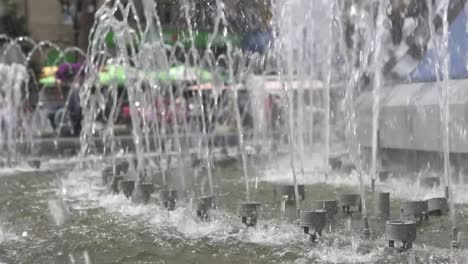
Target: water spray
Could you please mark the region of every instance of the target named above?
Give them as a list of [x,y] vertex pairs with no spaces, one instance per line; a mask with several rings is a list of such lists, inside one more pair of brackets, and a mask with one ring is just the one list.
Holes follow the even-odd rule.
[[375,30],[375,38],[373,42],[374,46],[373,58],[374,62],[373,63],[374,73],[373,86],[372,129],[372,150],[371,169],[370,173],[371,177],[371,191],[375,192],[375,184],[377,173],[378,151],[379,147],[379,127],[380,105],[380,91],[382,84],[382,75],[383,61],[382,56],[383,54],[382,49],[384,38],[384,33],[385,27],[384,23],[386,18],[387,18],[386,9],[388,5],[387,1],[378,1],[378,5],[376,23],[374,28]]

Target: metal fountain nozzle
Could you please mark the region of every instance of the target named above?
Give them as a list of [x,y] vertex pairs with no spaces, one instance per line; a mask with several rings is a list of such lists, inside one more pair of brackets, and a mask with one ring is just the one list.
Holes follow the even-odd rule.
[[454,227],[452,230],[453,233],[452,234],[451,248],[454,249],[459,249],[461,245],[461,241],[462,233],[457,227]]
[[367,217],[363,217],[363,237],[366,238],[366,239],[370,237],[371,233],[369,225],[369,222]]
[[284,216],[284,215],[286,211],[286,204],[288,200],[288,196],[287,195],[283,195],[281,199],[281,212],[283,216]]

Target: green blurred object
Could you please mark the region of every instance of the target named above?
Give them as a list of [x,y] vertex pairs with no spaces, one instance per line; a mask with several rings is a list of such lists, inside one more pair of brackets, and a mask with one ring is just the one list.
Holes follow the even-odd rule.
[[121,86],[126,85],[126,78],[128,74],[140,78],[156,80],[160,85],[169,85],[173,83],[187,82],[192,83],[207,83],[215,81],[214,75],[210,71],[197,67],[181,65],[175,66],[169,69],[169,72],[165,71],[157,72],[143,72],[131,67],[125,67],[121,65],[108,65],[99,75],[99,84],[108,86],[114,84]]
[[[120,86],[126,84],[126,77],[128,72],[136,76],[138,75],[143,76],[148,79],[154,79],[158,81],[162,84],[168,84],[176,82],[208,83],[214,81],[214,76],[210,71],[197,67],[188,67],[184,65],[175,66],[170,69],[169,73],[164,71],[163,72],[155,73],[145,72],[147,73],[140,72],[135,69],[130,67],[126,68],[121,65],[107,65],[104,71],[99,73],[99,81],[101,85],[109,86],[115,84]],[[54,86],[56,81],[55,76],[50,76],[39,79],[39,83],[48,86]]]
[[55,86],[56,82],[56,80],[55,76],[50,76],[42,78],[39,81],[40,84],[46,87],[50,87]]
[[51,49],[47,54],[47,59],[46,66],[55,66],[68,63],[68,64],[75,63],[76,61],[76,57],[74,53],[72,52],[67,52],[67,53],[63,55],[62,52],[56,49]]
[[110,65],[106,66],[105,71],[99,73],[99,80],[100,84],[109,86],[110,84],[124,85],[126,80],[125,69],[122,65]]
[[106,44],[110,47],[115,47],[114,34],[114,32],[113,31],[109,31],[106,36],[105,39]]
[[[115,35],[114,31],[110,30],[111,31],[108,31],[104,38],[104,41],[107,46],[107,48],[113,49],[116,48]],[[137,38],[133,39],[133,43],[130,42],[125,44],[127,48],[130,48],[132,43],[136,48],[139,45],[140,41],[140,37],[139,35],[135,33],[134,36]]]
[[203,83],[212,82],[214,79],[213,74],[207,70],[203,69],[199,67],[188,67],[184,65],[173,66],[169,71],[169,73],[165,72],[160,72],[158,75],[158,80],[165,83],[172,82],[196,82]]
[[[121,85],[125,85],[125,70],[123,66],[119,65],[107,65],[105,71],[99,73],[99,80],[100,84],[110,86],[108,85],[114,84]],[[56,82],[56,77],[54,76],[47,76],[47,77],[40,78],[39,83],[44,86],[55,86]]]

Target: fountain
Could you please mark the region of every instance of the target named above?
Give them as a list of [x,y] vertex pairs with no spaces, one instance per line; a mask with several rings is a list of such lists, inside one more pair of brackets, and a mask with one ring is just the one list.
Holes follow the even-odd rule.
[[[86,52],[73,48],[63,49],[50,42],[35,42],[27,38],[11,39],[0,35],[0,130],[1,164],[6,173],[15,172],[0,187],[0,193],[5,193],[5,208],[0,216],[0,229],[9,224],[16,233],[20,228],[36,247],[17,262],[29,263],[38,255],[32,251],[50,243],[44,262],[54,263],[54,255],[71,256],[82,251],[96,263],[134,261],[155,262],[154,256],[175,263],[215,258],[215,262],[354,262],[411,262],[415,259],[425,262],[468,257],[462,250],[465,217],[459,212],[466,209],[462,181],[458,185],[453,181],[454,170],[462,176],[467,125],[463,116],[465,80],[452,81],[450,76],[449,29],[455,17],[466,11],[460,1],[406,5],[385,1],[324,1],[290,0],[247,8],[225,1],[178,1],[171,12],[160,11],[167,5],[156,0],[124,1],[107,1],[96,13]],[[65,61],[62,66],[74,69],[67,78],[50,84],[52,89],[69,88],[58,111],[52,114],[44,103],[47,90],[30,69],[50,48],[59,51],[59,61],[69,52],[77,55],[79,66]],[[398,84],[399,59],[409,56],[420,61],[423,53],[433,47],[437,58],[429,65],[436,73],[435,83]],[[272,32],[264,53],[251,53],[240,47],[233,31],[250,27]],[[41,217],[44,200],[52,210],[56,227],[51,231],[45,216]],[[13,49],[23,50],[24,63],[9,63],[6,59]],[[175,11],[181,15],[173,23],[182,31],[168,32],[165,24]],[[17,239],[5,242],[8,256],[25,241]],[[261,12],[261,17],[233,12],[236,8],[244,11]],[[255,25],[252,17],[260,17],[266,22]],[[400,243],[400,250],[382,251],[383,247],[395,248]],[[38,228],[32,224],[31,215],[37,216]],[[405,15],[419,22],[400,21]],[[50,231],[60,233],[59,239],[51,237]],[[216,255],[207,248],[216,247]],[[59,198],[51,194],[56,188]]]

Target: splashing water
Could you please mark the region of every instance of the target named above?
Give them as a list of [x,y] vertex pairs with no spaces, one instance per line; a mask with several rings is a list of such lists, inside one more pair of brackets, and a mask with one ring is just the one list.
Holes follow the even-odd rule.
[[[71,86],[78,96],[82,112],[81,129],[78,140],[79,156],[73,161],[80,164],[65,180],[66,192],[57,199],[47,199],[47,208],[57,229],[65,226],[72,216],[65,203],[72,199],[74,211],[101,210],[99,214],[116,216],[119,225],[131,224],[132,233],[140,223],[169,241],[189,239],[188,244],[204,239],[228,246],[253,243],[271,249],[278,246],[287,248],[274,254],[286,260],[289,254],[296,256],[296,263],[315,261],[333,263],[346,261],[371,262],[385,258],[380,245],[364,251],[365,243],[352,235],[350,240],[333,237],[311,249],[304,246],[306,238],[295,225],[262,218],[255,229],[243,229],[229,208],[217,208],[210,222],[201,222],[194,215],[192,205],[186,200],[206,195],[205,190],[212,196],[223,191],[220,186],[226,169],[217,170],[215,153],[217,148],[228,149],[229,143],[219,144],[219,137],[234,139],[243,172],[235,175],[236,188],[245,189],[245,197],[236,189],[229,190],[235,199],[266,200],[262,190],[272,182],[293,182],[295,197],[299,197],[298,184],[321,185],[343,188],[358,187],[362,201],[362,218],[368,215],[367,182],[375,182],[381,168],[379,127],[390,62],[398,59],[388,54],[396,48],[390,41],[391,27],[387,8],[393,1],[315,1],[303,0],[273,1],[267,15],[272,16],[266,26],[273,36],[267,52],[251,54],[236,46],[227,36],[235,25],[231,20],[228,1],[217,0],[205,6],[204,18],[212,23],[204,48],[200,48],[198,36],[202,26],[196,14],[202,11],[196,3],[188,0],[180,1],[180,17],[178,21],[187,31],[175,35],[176,42],[169,44],[158,10],[162,4],[154,1],[118,1],[107,1],[97,12],[86,53],[74,48],[62,50],[51,42],[35,42],[27,38],[10,39],[2,37],[8,44],[0,60],[0,142],[2,163],[12,166],[22,160],[21,155],[37,155],[35,142],[44,140],[38,132],[48,126],[47,117],[40,107],[28,112],[23,107],[31,95],[22,93],[30,85],[29,63],[49,48],[60,50],[61,56],[71,51],[83,56],[83,66]],[[439,104],[444,160],[444,179],[450,198],[451,226],[457,227],[455,201],[466,202],[462,189],[452,186],[450,155],[450,94],[448,46],[449,0],[440,3],[443,23],[440,43],[437,42],[432,3],[428,5],[428,21],[432,44],[440,53],[434,65],[441,96]],[[177,189],[181,195],[178,207],[172,213],[155,204],[135,205],[121,195],[109,195],[96,180],[102,164],[111,163],[115,175],[119,160],[129,161],[129,171],[124,176],[138,184],[157,182],[161,187]],[[423,199],[441,195],[442,189],[414,187],[416,177],[409,179],[392,179],[380,183],[379,188],[391,191],[397,199]],[[332,151],[344,146],[356,170],[349,173],[337,173],[331,170]],[[358,116],[359,96],[366,90],[372,90],[372,104],[369,110],[370,131],[363,129]],[[27,44],[32,46],[31,52],[24,54],[25,65],[5,63],[10,51]],[[256,159],[263,150],[274,161],[261,164]],[[126,117],[128,132],[124,137],[118,134],[117,129]],[[18,147],[23,142],[31,149],[30,154],[22,154]],[[221,55],[214,52],[220,39],[225,41]],[[102,79],[102,72],[115,75],[106,84]],[[92,261],[87,250],[81,258],[86,264]],[[70,93],[63,107],[67,109],[74,99]],[[296,198],[296,210],[308,205]],[[57,135],[54,141],[57,149],[62,138]],[[370,147],[370,163],[367,165],[367,147]],[[350,219],[344,228],[352,233]],[[229,133],[219,133],[222,127],[228,127]],[[255,189],[251,189],[251,177],[255,177]],[[64,113],[59,124],[68,123]],[[412,255],[404,261],[416,261],[416,256]],[[107,42],[111,32],[113,37],[112,45]],[[70,254],[70,261],[75,262],[75,255]],[[151,201],[159,202],[153,194]],[[339,247],[340,253],[331,252]]]

